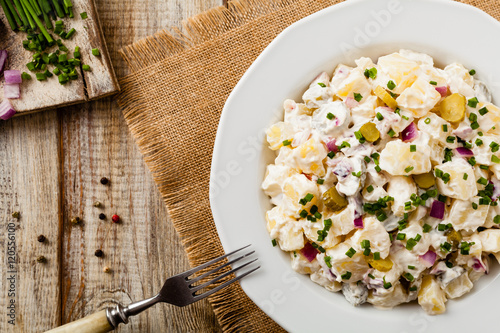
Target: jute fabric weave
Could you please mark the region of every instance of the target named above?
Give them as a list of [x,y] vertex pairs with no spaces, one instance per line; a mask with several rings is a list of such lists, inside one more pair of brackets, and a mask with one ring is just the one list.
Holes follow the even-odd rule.
[[[228,7],[218,7],[189,19],[184,24],[184,34],[178,30],[162,31],[123,49],[122,54],[133,73],[120,80],[122,90],[117,100],[123,111],[125,118],[164,199],[173,223],[180,236],[192,266],[196,266],[222,254],[223,250],[215,228],[209,205],[209,181],[212,151],[221,111],[228,96],[245,71],[269,43],[288,26],[302,18],[341,1],[341,0],[241,0],[229,2]],[[265,315],[244,293],[238,284],[234,284],[209,298],[224,332],[283,332],[282,328]],[[466,0],[462,2],[474,5],[496,18],[500,19],[500,4],[495,0]]]

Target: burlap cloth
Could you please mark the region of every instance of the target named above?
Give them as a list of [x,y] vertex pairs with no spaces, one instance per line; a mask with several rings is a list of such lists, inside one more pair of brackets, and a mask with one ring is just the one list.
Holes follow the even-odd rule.
[[[244,72],[269,43],[284,29],[295,21],[343,0],[240,0],[229,2],[228,8],[218,7],[189,19],[184,24],[186,33],[162,31],[125,48],[122,53],[133,73],[120,80],[122,91],[118,98],[118,104],[122,107],[125,118],[166,203],[172,221],[182,240],[192,266],[196,266],[222,254],[223,250],[214,225],[209,204],[209,178],[213,145],[221,111],[228,96]],[[282,332],[283,329],[262,312],[246,295],[238,284],[234,284],[209,298],[222,328],[225,332]],[[474,5],[496,18],[500,19],[500,4],[495,0],[466,0],[462,2]]]

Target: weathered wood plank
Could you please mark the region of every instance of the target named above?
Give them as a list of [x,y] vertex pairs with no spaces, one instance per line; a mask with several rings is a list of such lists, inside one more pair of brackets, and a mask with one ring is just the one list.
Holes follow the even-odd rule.
[[[8,69],[17,69],[32,74],[32,79],[21,84],[21,99],[11,101],[18,115],[26,114],[53,107],[80,103],[90,99],[95,99],[115,93],[119,88],[101,31],[93,0],[73,0],[74,18],[57,18],[64,22],[66,32],[75,27],[77,32],[71,39],[63,40],[64,45],[69,49],[68,58],[72,58],[75,46],[81,46],[82,62],[91,66],[92,72],[84,72],[79,68],[79,79],[71,81],[64,85],[59,84],[58,79],[55,75],[45,81],[36,81],[35,73],[27,71],[26,64],[32,60],[33,53],[24,49],[21,41],[26,39],[27,34],[23,32],[14,32],[8,27],[5,15],[0,10],[0,49],[6,49],[9,53],[9,64]],[[91,53],[92,48],[98,48],[102,55],[95,58]],[[0,101],[4,98],[3,86],[4,82],[0,79]],[[89,17],[83,21],[79,14],[85,11]],[[46,51],[53,51],[58,48],[54,46]],[[48,69],[52,72],[53,66],[49,64]],[[59,36],[51,33],[56,40]]]
[[[59,323],[61,314],[60,299],[60,255],[58,239],[61,235],[59,225],[60,192],[59,181],[60,172],[59,163],[59,124],[54,110],[0,123],[0,229],[0,256],[2,263],[0,267],[0,332],[39,332],[43,328],[50,327]],[[8,315],[11,311],[6,307],[14,301],[15,325],[10,324]],[[42,254],[48,259],[46,263],[37,263],[35,259]],[[20,211],[21,216],[18,221],[10,215],[14,211]],[[41,234],[45,235],[47,242],[38,243],[37,236]],[[15,282],[12,289],[7,279],[13,275]],[[14,265],[8,263],[13,256]],[[7,251],[14,247],[14,252]],[[7,226],[14,226],[13,230]]]
[[[64,232],[62,243],[63,256],[62,261],[62,319],[63,323],[82,317],[117,302],[124,304],[151,296],[160,288],[166,278],[190,268],[179,239],[168,218],[168,214],[158,191],[127,128],[122,115],[115,103],[107,99],[69,108],[59,112],[62,125],[63,174],[63,210]],[[120,77],[128,71],[118,52],[120,48],[165,27],[179,25],[181,20],[216,5],[223,4],[218,0],[197,0],[183,1],[177,0],[121,1],[100,0],[96,2],[103,30],[116,71]],[[206,300],[185,308],[179,308],[169,305],[159,305],[132,319],[130,324],[121,327],[120,332],[219,332],[214,313]],[[68,220],[79,214],[84,221],[82,226],[71,226]],[[122,223],[114,224],[109,220],[114,213],[121,215]],[[108,186],[100,185],[99,180],[103,175],[111,179]],[[104,256],[99,258],[94,255],[95,249],[103,249]],[[95,200],[102,201],[103,207],[98,209],[92,205]],[[108,217],[103,222],[97,218],[101,211]],[[109,266],[113,273],[107,274],[102,271],[104,266]]]

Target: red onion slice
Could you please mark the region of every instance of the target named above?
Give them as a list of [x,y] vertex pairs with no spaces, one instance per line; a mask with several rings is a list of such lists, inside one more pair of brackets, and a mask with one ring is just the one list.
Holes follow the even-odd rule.
[[443,219],[444,217],[445,207],[445,203],[438,200],[434,200],[432,203],[431,210],[429,215],[432,217],[439,219]]
[[354,224],[355,228],[362,229],[364,228],[363,220],[362,217],[361,217],[354,219]]
[[456,151],[460,156],[465,157],[470,157],[474,156],[474,154],[470,149],[463,147],[460,147],[456,148]]
[[417,138],[418,134],[418,130],[416,125],[413,122],[405,128],[402,133],[402,140],[405,142],[412,141]]
[[5,120],[6,120],[12,117],[16,112],[12,106],[9,100],[5,100],[1,103],[0,104],[0,119]]
[[312,262],[316,257],[319,252],[318,251],[318,250],[313,247],[310,243],[306,243],[304,247],[300,250],[301,254],[310,262]]
[[5,70],[4,73],[5,83],[10,84],[18,84],[22,83],[21,72],[18,70]]
[[326,143],[326,145],[329,151],[332,152],[338,152],[338,146],[336,145],[336,141],[337,140],[333,139],[332,140]]
[[20,98],[20,88],[19,84],[5,84],[4,87],[4,97],[10,99],[16,99]]
[[7,61],[8,56],[8,52],[5,50],[0,50],[0,76],[3,72]]
[[427,268],[432,267],[436,261],[437,255],[436,253],[430,250],[428,250],[424,255],[420,255],[419,257],[424,263]]
[[436,91],[438,91],[441,95],[442,97],[446,97],[448,94],[448,87],[446,86],[441,86],[439,87],[435,87]]
[[346,106],[351,109],[358,106],[359,104],[360,103],[355,100],[355,99],[351,97],[347,97],[345,101]]

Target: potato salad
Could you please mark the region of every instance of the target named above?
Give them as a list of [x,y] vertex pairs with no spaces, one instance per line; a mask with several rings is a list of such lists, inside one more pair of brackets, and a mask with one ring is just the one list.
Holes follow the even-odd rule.
[[289,253],[293,269],[332,292],[342,291],[347,301],[355,306],[368,302],[379,308],[391,308],[399,304],[416,300],[429,315],[445,313],[447,300],[461,297],[472,289],[474,282],[489,271],[490,257],[500,259],[500,209],[498,205],[500,190],[500,109],[493,104],[487,87],[474,77],[475,71],[457,63],[450,64],[443,69],[435,67],[433,59],[428,55],[407,50],[379,57],[376,63],[364,57],[355,61],[356,67],[339,64],[331,75],[325,72],[317,76],[304,93],[301,101],[284,100],[284,120],[274,124],[266,131],[269,148],[277,153],[274,164],[268,165],[262,188],[274,207],[266,212],[267,229],[274,245]]

